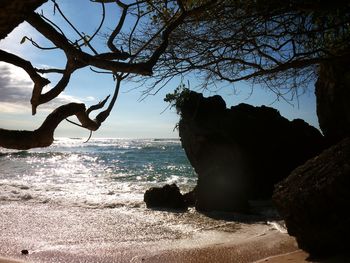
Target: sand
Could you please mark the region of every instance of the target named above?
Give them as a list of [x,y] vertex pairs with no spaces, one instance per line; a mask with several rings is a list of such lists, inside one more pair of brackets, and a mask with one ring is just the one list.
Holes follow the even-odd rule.
[[[307,260],[308,254],[298,249],[295,239],[274,226],[263,222],[243,222],[237,223],[233,221],[211,220],[198,224],[198,214],[190,213],[178,214],[163,212],[151,212],[146,209],[88,209],[73,207],[65,207],[47,204],[0,202],[1,213],[0,228],[0,263],[59,263],[63,262],[76,263],[120,263],[129,262],[182,263],[186,262],[195,263],[223,263],[227,262],[242,263],[261,262],[276,263],[312,262]],[[21,249],[29,249],[29,255],[21,255]],[[350,262],[350,260],[339,259],[338,261],[323,261],[326,262]]]
[[[24,261],[15,261],[4,258],[0,259],[0,263],[35,262],[46,262],[46,259],[50,258],[51,262],[112,262],[120,263],[125,262],[150,262],[161,263],[166,262],[173,263],[177,262],[179,263],[188,262],[195,263],[216,262],[220,263],[231,262],[239,263],[254,262],[305,262],[307,254],[297,249],[294,239],[285,234],[280,233],[277,231],[269,231],[268,233],[234,241],[218,243],[202,246],[191,246],[192,240],[185,240],[182,242],[188,242],[189,248],[179,244],[175,244],[171,247],[140,252],[130,251],[127,255],[124,250],[123,257],[118,258],[104,257],[103,249],[98,251],[94,258],[78,251],[66,253],[61,253],[50,251],[28,256],[20,255],[15,257]],[[281,255],[279,258],[275,255]]]
[[[124,262],[153,262],[157,263],[170,262],[189,262],[193,263],[208,262],[218,262],[222,263],[227,262],[244,262],[267,263],[290,263],[309,262],[311,261],[306,261],[308,254],[300,250],[272,256],[255,261],[252,259],[261,257],[262,255],[271,253],[274,254],[280,250],[278,248],[274,251],[269,250],[265,251],[258,251],[251,248],[242,250],[236,245],[230,246],[230,244],[225,244],[225,245],[206,247],[207,248],[185,249],[163,252],[149,257],[146,256],[136,257]],[[36,262],[30,260],[26,261],[3,258],[0,257],[0,263],[15,263]],[[80,256],[77,254],[75,260]],[[90,262],[88,261],[80,261],[83,262]],[[80,259],[84,259],[82,256]]]
[[7,258],[1,257],[0,258],[0,263],[23,263],[23,261],[15,260]]
[[[149,257],[145,257],[141,262],[169,262],[173,263],[188,262],[194,263],[207,262],[229,263],[230,262],[240,263],[255,262],[260,260],[264,260],[269,257],[279,255],[289,254],[292,252],[299,251],[296,245],[295,240],[286,234],[281,234],[274,230],[263,235],[241,240],[234,242],[230,242],[212,245],[199,248],[185,249],[187,248],[170,250]],[[303,261],[294,261],[297,262],[305,262]],[[301,259],[301,258],[298,254],[298,258]],[[305,257],[308,255],[305,253]]]
[[309,262],[311,261],[307,261],[309,255],[305,252],[301,250],[297,250],[295,251],[283,254],[281,254],[273,256],[263,259],[253,262],[256,263],[277,263],[281,262],[282,263],[286,262],[290,263]]

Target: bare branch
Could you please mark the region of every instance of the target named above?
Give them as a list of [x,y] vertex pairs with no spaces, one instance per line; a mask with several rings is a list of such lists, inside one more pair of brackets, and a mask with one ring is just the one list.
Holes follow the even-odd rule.
[[[51,82],[47,79],[40,76],[30,62],[23,59],[15,55],[2,50],[0,50],[0,60],[17,66],[20,67],[26,71],[34,83],[33,92],[38,92],[42,90],[46,85],[50,83]],[[34,115],[36,111],[36,107],[32,107],[32,114]]]
[[90,43],[90,41],[86,41],[85,36],[82,35],[79,31],[70,21],[64,14],[61,10],[59,6],[56,2],[57,1],[53,0],[52,1],[54,4],[54,8],[58,10],[58,11],[62,17],[71,27],[75,32],[79,35],[80,39],[84,40],[84,45],[87,45],[96,56],[98,53],[92,46]]
[[122,8],[122,14],[117,25],[111,34],[107,42],[107,44],[110,50],[115,53],[120,53],[120,50],[117,49],[113,42],[118,34],[119,34],[125,21],[126,15],[127,17],[128,6],[119,1],[116,1],[118,5],[118,6]]
[[27,18],[27,21],[35,28],[57,46],[65,52],[67,57],[69,56],[74,57],[76,63],[80,63],[79,67],[90,65],[103,69],[118,72],[134,73],[142,75],[152,75],[152,69],[149,64],[145,63],[137,63],[133,64],[114,61],[107,61],[96,56],[92,56],[75,48],[72,44],[70,44],[66,38],[60,34],[51,26],[41,19],[41,17],[37,14],[33,14]]
[[35,70],[39,73],[45,74],[48,73],[57,73],[62,74],[66,71],[63,69],[57,69],[53,68],[41,69],[36,68]]
[[100,31],[102,27],[103,23],[104,25],[105,15],[106,17],[105,6],[103,2],[101,3],[102,9],[102,16],[101,21],[99,25],[95,31],[91,36],[89,40],[88,41],[89,44]]
[[109,99],[110,95],[108,95],[104,100],[95,105],[90,106],[87,110],[86,113],[88,116],[92,111],[97,110],[103,108],[108,99]]
[[44,87],[46,85],[50,83],[51,82],[47,79],[40,76],[30,62],[19,57],[13,54],[12,54],[0,49],[0,61],[3,61],[14,65],[20,67],[26,71],[35,84],[35,85]]
[[45,103],[50,101],[55,98],[62,93],[68,84],[72,73],[77,69],[80,67],[76,65],[72,61],[71,57],[67,62],[66,67],[63,73],[62,77],[56,85],[52,89],[47,92],[43,94],[42,93],[42,88],[44,87],[39,86],[35,86],[33,89],[31,100],[32,108],[32,114],[34,115],[38,106]]
[[50,114],[48,116],[43,123],[39,128],[33,131],[17,131],[2,129],[0,129],[0,147],[23,150],[39,147],[46,147],[52,144],[54,139],[53,135],[55,130],[61,121],[72,115],[76,115],[83,127],[93,131],[97,130],[99,128],[99,124],[89,119],[86,113],[84,104],[75,103],[71,103],[59,107]]
[[100,112],[96,117],[95,119],[97,123],[102,124],[102,122],[104,122],[109,115],[114,106],[115,103],[119,93],[120,87],[120,86],[122,79],[121,77],[117,77],[116,81],[116,85],[114,94],[108,107],[105,111]]
[[32,45],[39,49],[44,50],[51,50],[58,49],[58,47],[43,47],[41,46],[31,38],[29,38],[26,36],[24,37],[23,37],[22,41],[24,42],[26,40],[30,41]]

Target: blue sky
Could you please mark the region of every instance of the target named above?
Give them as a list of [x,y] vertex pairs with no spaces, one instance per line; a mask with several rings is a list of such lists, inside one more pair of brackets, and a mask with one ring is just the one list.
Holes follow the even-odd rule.
[[[4,63],[0,62],[0,127],[9,129],[32,130],[36,129],[53,109],[60,105],[71,102],[84,102],[88,106],[94,104],[103,99],[109,94],[113,93],[114,83],[111,76],[102,74],[96,74],[87,69],[80,70],[75,73],[64,93],[48,104],[39,106],[37,115],[32,117],[29,103],[32,87],[32,83],[23,70]],[[173,130],[179,118],[174,109],[166,109],[168,104],[163,101],[164,96],[173,90],[180,82],[180,78],[172,81],[156,95],[151,95],[140,101],[143,88],[135,89],[138,85],[132,82],[123,81],[118,99],[110,117],[104,122],[102,127],[92,136],[96,137],[137,138],[161,138],[178,137],[178,132]],[[282,115],[289,119],[301,118],[314,126],[318,127],[315,102],[314,89],[312,84],[307,92],[291,105],[282,100],[276,102],[271,105],[276,99],[275,95],[265,89],[255,86],[253,94],[250,95],[250,86],[243,83],[237,83],[233,86],[237,92],[233,91],[232,84],[222,83],[216,83],[221,88],[215,92],[205,91],[206,96],[217,94],[222,95],[229,107],[242,102],[257,105],[267,105],[278,109]],[[23,36],[31,37],[44,45],[51,45],[26,23],[22,23],[5,39],[0,41],[0,48],[21,56],[31,61],[37,67],[49,65],[63,68],[65,57],[62,52],[37,50],[28,41],[21,45],[20,42]],[[58,0],[58,2],[67,15],[81,31],[90,34],[98,26],[101,11],[98,4],[93,4],[86,0]],[[90,132],[63,121],[55,133],[55,137],[88,137]],[[52,4],[48,3],[37,10],[43,11],[45,15],[60,23],[59,15],[53,16]],[[119,14],[119,10],[107,5],[107,16],[116,18]],[[105,48],[104,39],[96,38],[96,47],[101,51]],[[185,83],[189,81],[194,90],[196,79],[189,77],[184,78]],[[109,18],[106,22],[106,28],[112,28],[116,21]],[[68,36],[74,36],[67,26],[62,26],[64,30],[70,32]],[[57,80],[57,76],[49,75],[50,79]]]

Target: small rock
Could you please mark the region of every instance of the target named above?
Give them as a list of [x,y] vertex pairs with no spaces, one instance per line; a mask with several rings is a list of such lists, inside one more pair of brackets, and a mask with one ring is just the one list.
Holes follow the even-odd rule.
[[149,208],[159,208],[180,209],[187,209],[187,206],[185,202],[184,198],[176,184],[169,185],[167,184],[161,188],[157,187],[153,187],[146,191],[144,195],[144,201]]
[[21,251],[21,254],[24,255],[28,255],[29,253],[29,251],[25,249]]

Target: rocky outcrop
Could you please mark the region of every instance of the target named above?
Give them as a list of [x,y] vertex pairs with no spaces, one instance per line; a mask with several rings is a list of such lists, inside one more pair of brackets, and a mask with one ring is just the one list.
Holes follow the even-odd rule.
[[188,208],[183,195],[181,194],[179,189],[176,184],[170,184],[172,185],[167,184],[161,188],[159,187],[155,187],[151,188],[145,192],[144,197],[144,201],[146,204],[148,208],[159,208],[174,209],[178,209],[183,210]]
[[28,15],[41,5],[48,0],[24,0],[26,1],[20,0],[1,0],[0,3],[0,39],[4,38],[15,28],[21,23],[23,22]]
[[350,247],[349,239],[350,231],[350,215],[349,211],[350,205],[350,138],[347,138],[337,144],[304,164],[293,171],[289,177],[277,185],[273,198],[280,213],[285,219],[289,234],[296,237],[299,247],[309,252],[313,256],[320,256],[348,251]]
[[271,198],[274,184],[285,178],[295,168],[321,151],[323,143],[323,138],[319,131],[301,120],[290,121],[281,116],[277,110],[265,106],[255,107],[245,104],[240,104],[226,110],[226,104],[220,96],[205,98],[200,94],[191,91],[179,108],[181,119],[179,123],[179,132],[183,146],[190,162],[198,175],[198,183],[196,191],[196,208],[203,211],[216,210],[230,211],[235,210],[245,210],[248,206],[248,199],[265,198]]
[[350,75],[349,58],[341,60],[338,60],[330,62],[326,62],[320,65],[319,76],[315,86],[315,90],[317,101],[317,111],[320,127],[323,133],[331,143],[335,143],[344,138],[350,136]]

